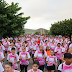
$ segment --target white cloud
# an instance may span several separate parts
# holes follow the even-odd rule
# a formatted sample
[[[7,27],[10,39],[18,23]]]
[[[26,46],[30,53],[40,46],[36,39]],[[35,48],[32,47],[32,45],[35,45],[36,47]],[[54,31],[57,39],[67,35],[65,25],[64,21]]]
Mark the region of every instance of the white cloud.
[[[22,7],[22,10],[18,12],[24,12],[24,15],[22,16],[31,16],[31,18],[30,18],[25,26],[25,28],[29,28],[32,29],[30,28],[35,29],[42,28],[49,29],[51,25],[51,23],[53,23],[61,20],[68,19],[72,17],[72,0],[5,0],[10,4],[12,2],[16,2],[14,3],[18,2],[20,7]]]

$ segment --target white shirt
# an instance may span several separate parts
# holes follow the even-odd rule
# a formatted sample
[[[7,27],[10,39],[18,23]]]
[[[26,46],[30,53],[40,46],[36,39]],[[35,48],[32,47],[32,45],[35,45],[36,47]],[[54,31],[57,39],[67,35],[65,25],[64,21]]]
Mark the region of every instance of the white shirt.
[[[5,48],[2,44],[0,47],[0,52],[4,53]]]
[[[17,55],[17,49],[14,45],[13,47],[15,48],[15,52]],[[11,47],[10,49],[11,45],[10,47],[9,45],[8,50],[9,51],[11,52]]]
[[[7,58],[7,60],[12,61],[12,62],[19,61],[19,57],[16,53],[15,55],[9,54]],[[15,56],[16,56],[16,60],[15,57],[10,57],[10,55]]]
[[[20,59],[20,55],[21,56],[23,61],[23,58],[25,60],[26,55],[21,55],[22,54],[20,53],[24,53],[22,52],[20,52],[19,57]],[[30,54],[28,52],[24,52],[25,53],[27,53],[27,58],[30,58]],[[27,59],[28,63],[29,65],[29,61]],[[22,64],[21,60],[20,63],[21,64]]]
[[[1,51],[0,53],[0,60],[4,58],[5,58],[3,53]],[[2,62],[1,62],[2,64],[4,63]]]
[[[36,45],[32,45],[31,49],[32,47],[35,51],[36,49]],[[32,54],[34,54],[34,51],[32,51]]]
[[[34,57],[37,57],[38,55],[38,58],[43,58],[43,55],[40,53],[39,55],[38,52],[40,50],[37,50],[34,55]],[[47,54],[45,50],[44,52],[44,56],[47,57]]]
[[[59,48],[61,49],[56,49],[60,47],[56,47],[55,50],[55,52],[59,53],[62,53],[62,47]],[[58,51],[59,52],[57,52],[57,51]]]
[[[0,61],[0,72],[3,72],[4,71],[4,67],[3,69],[2,65]]]
[[[62,52],[66,52],[66,48],[64,47],[62,47]]]
[[[59,65],[58,70],[62,71],[62,72],[72,72],[72,64],[68,65],[65,64],[65,62],[63,63],[63,68],[62,68],[62,64]],[[66,67],[71,67],[70,69],[67,69]],[[65,66],[67,66],[65,67]],[[65,69],[66,68],[66,69]]]
[[[56,56],[52,56],[50,54],[51,57],[55,57],[53,58],[48,57],[50,56],[47,57],[46,61],[53,63],[57,62],[57,57]],[[48,63],[47,66],[49,66]]]
[[[6,42],[5,40],[3,43],[4,46],[9,46],[10,44],[10,42],[8,41]]]
[[[69,48],[72,48],[72,44],[71,45],[70,43]]]

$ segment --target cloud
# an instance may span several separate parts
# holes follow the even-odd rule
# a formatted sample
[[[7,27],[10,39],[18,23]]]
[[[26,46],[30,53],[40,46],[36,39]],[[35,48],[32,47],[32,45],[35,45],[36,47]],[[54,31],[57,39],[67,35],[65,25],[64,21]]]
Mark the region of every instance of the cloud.
[[[25,24],[25,28],[31,28],[29,29],[33,28],[31,29],[37,29],[42,27],[46,29],[50,29],[51,23],[53,23],[61,20],[68,19],[72,17],[72,0],[6,0],[6,3],[7,1],[10,5],[11,2],[16,2],[14,3],[18,2],[20,7],[22,7],[22,10],[18,12],[24,12],[24,15],[22,16],[31,16],[31,19],[29,20],[28,21],[26,25]]]

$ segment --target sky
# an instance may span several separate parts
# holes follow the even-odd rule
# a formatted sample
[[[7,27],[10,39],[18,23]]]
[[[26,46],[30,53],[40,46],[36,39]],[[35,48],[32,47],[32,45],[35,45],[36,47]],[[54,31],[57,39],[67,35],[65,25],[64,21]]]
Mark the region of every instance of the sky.
[[[55,22],[62,21],[60,20],[68,19],[72,18],[72,0],[4,0],[9,4],[11,4],[11,2],[17,3],[18,2],[19,3],[19,7],[23,7],[22,8],[19,12],[23,12],[24,13],[23,17],[31,16],[29,17],[31,17],[27,22],[25,25],[25,28],[31,29],[35,29],[42,28],[49,30],[51,26],[51,24],[53,24]]]

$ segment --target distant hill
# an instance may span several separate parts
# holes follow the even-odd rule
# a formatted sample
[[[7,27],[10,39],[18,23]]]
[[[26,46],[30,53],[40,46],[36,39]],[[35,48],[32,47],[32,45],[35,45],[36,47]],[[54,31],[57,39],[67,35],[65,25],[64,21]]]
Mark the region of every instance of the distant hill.
[[[31,34],[36,32],[40,32],[41,29],[44,29],[42,28],[40,28],[36,30],[30,29],[25,28],[25,34]],[[44,30],[46,30],[45,28]]]
[[[30,29],[26,29],[25,27],[25,34],[31,34],[36,32],[36,30]]]

